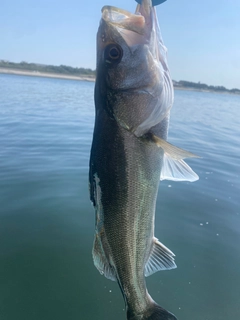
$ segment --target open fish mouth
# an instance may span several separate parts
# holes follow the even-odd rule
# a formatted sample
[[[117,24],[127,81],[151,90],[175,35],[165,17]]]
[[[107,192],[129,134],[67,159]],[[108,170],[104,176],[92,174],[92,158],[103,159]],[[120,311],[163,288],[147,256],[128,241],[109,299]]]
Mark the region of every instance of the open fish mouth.
[[[109,6],[104,6],[102,9],[102,19],[107,23],[119,28],[125,29],[143,35],[145,32],[145,17],[140,14],[133,14],[130,12],[115,7]]]
[[[120,28],[126,29],[140,34],[144,34],[152,29],[153,22],[155,15],[155,9],[152,5],[152,0],[143,0],[141,6],[139,3],[134,14],[130,12],[113,6],[104,6],[102,9],[102,18],[108,23]]]
[[[137,44],[144,43],[148,42],[151,36],[152,31],[156,28],[153,27],[157,24],[157,21],[155,7],[152,6],[152,0],[143,0],[141,6],[139,3],[134,14],[130,12],[113,6],[104,6],[102,9],[102,18],[108,25],[113,27],[119,32],[126,42],[130,46]]]

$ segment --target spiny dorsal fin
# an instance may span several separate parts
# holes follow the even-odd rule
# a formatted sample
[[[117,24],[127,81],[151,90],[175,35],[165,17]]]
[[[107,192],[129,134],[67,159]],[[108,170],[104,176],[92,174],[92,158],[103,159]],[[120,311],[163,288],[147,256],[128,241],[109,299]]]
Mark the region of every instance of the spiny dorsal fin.
[[[145,266],[145,276],[149,276],[158,271],[163,270],[168,270],[173,269],[177,267],[174,261],[174,253],[165,246],[154,237],[153,239],[153,243],[151,252],[148,261]]]

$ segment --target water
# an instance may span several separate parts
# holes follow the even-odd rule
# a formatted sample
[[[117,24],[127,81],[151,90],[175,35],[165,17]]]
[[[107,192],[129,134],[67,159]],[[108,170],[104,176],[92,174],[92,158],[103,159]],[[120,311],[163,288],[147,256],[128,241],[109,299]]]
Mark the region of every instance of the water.
[[[93,265],[91,254],[94,229],[94,211],[89,201],[88,188],[88,164],[94,119],[93,83],[9,75],[0,75],[0,285],[0,319],[9,320],[49,320],[108,319],[125,320],[124,302],[117,284],[101,276]],[[147,279],[148,289],[154,299],[177,316],[181,320],[223,320],[240,318],[240,211],[239,204],[240,184],[239,143],[240,129],[239,116],[240,96],[186,91],[176,91],[175,104],[172,112],[169,139],[173,144],[198,154],[202,159],[190,159],[188,162],[200,176],[200,181],[193,183],[180,183],[165,181],[161,183],[157,205],[156,236],[176,254],[177,270],[158,272]]]

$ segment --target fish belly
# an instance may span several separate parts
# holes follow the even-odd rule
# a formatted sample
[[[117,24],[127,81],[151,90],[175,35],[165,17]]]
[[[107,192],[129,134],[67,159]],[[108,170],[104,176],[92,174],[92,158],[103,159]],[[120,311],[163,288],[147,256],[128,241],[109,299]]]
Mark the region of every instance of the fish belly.
[[[107,278],[118,281],[128,303],[137,303],[143,307],[147,303],[146,291],[144,272],[145,265],[148,259],[153,242],[155,207],[161,169],[162,151],[155,144],[136,137],[130,132],[118,126],[114,120],[110,119],[107,121],[102,118],[98,125],[96,122],[90,165],[90,180],[93,185],[92,191],[96,210],[96,229],[93,253],[95,265]]]

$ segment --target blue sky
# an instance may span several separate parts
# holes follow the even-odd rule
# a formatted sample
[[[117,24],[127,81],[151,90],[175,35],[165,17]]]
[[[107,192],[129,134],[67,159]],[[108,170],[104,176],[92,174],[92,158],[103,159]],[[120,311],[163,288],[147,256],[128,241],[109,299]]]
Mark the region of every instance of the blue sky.
[[[23,61],[58,65],[63,64],[75,67],[87,67],[95,69],[95,58],[96,54],[95,39],[103,5],[113,5],[131,11],[135,10],[136,4],[135,0],[43,0],[39,1],[33,0],[1,0],[0,23],[0,59],[18,62]],[[186,80],[216,85],[223,85],[228,88],[240,87],[240,0],[169,0],[158,7],[158,17],[164,42],[168,49],[168,57],[169,65],[173,80]]]

